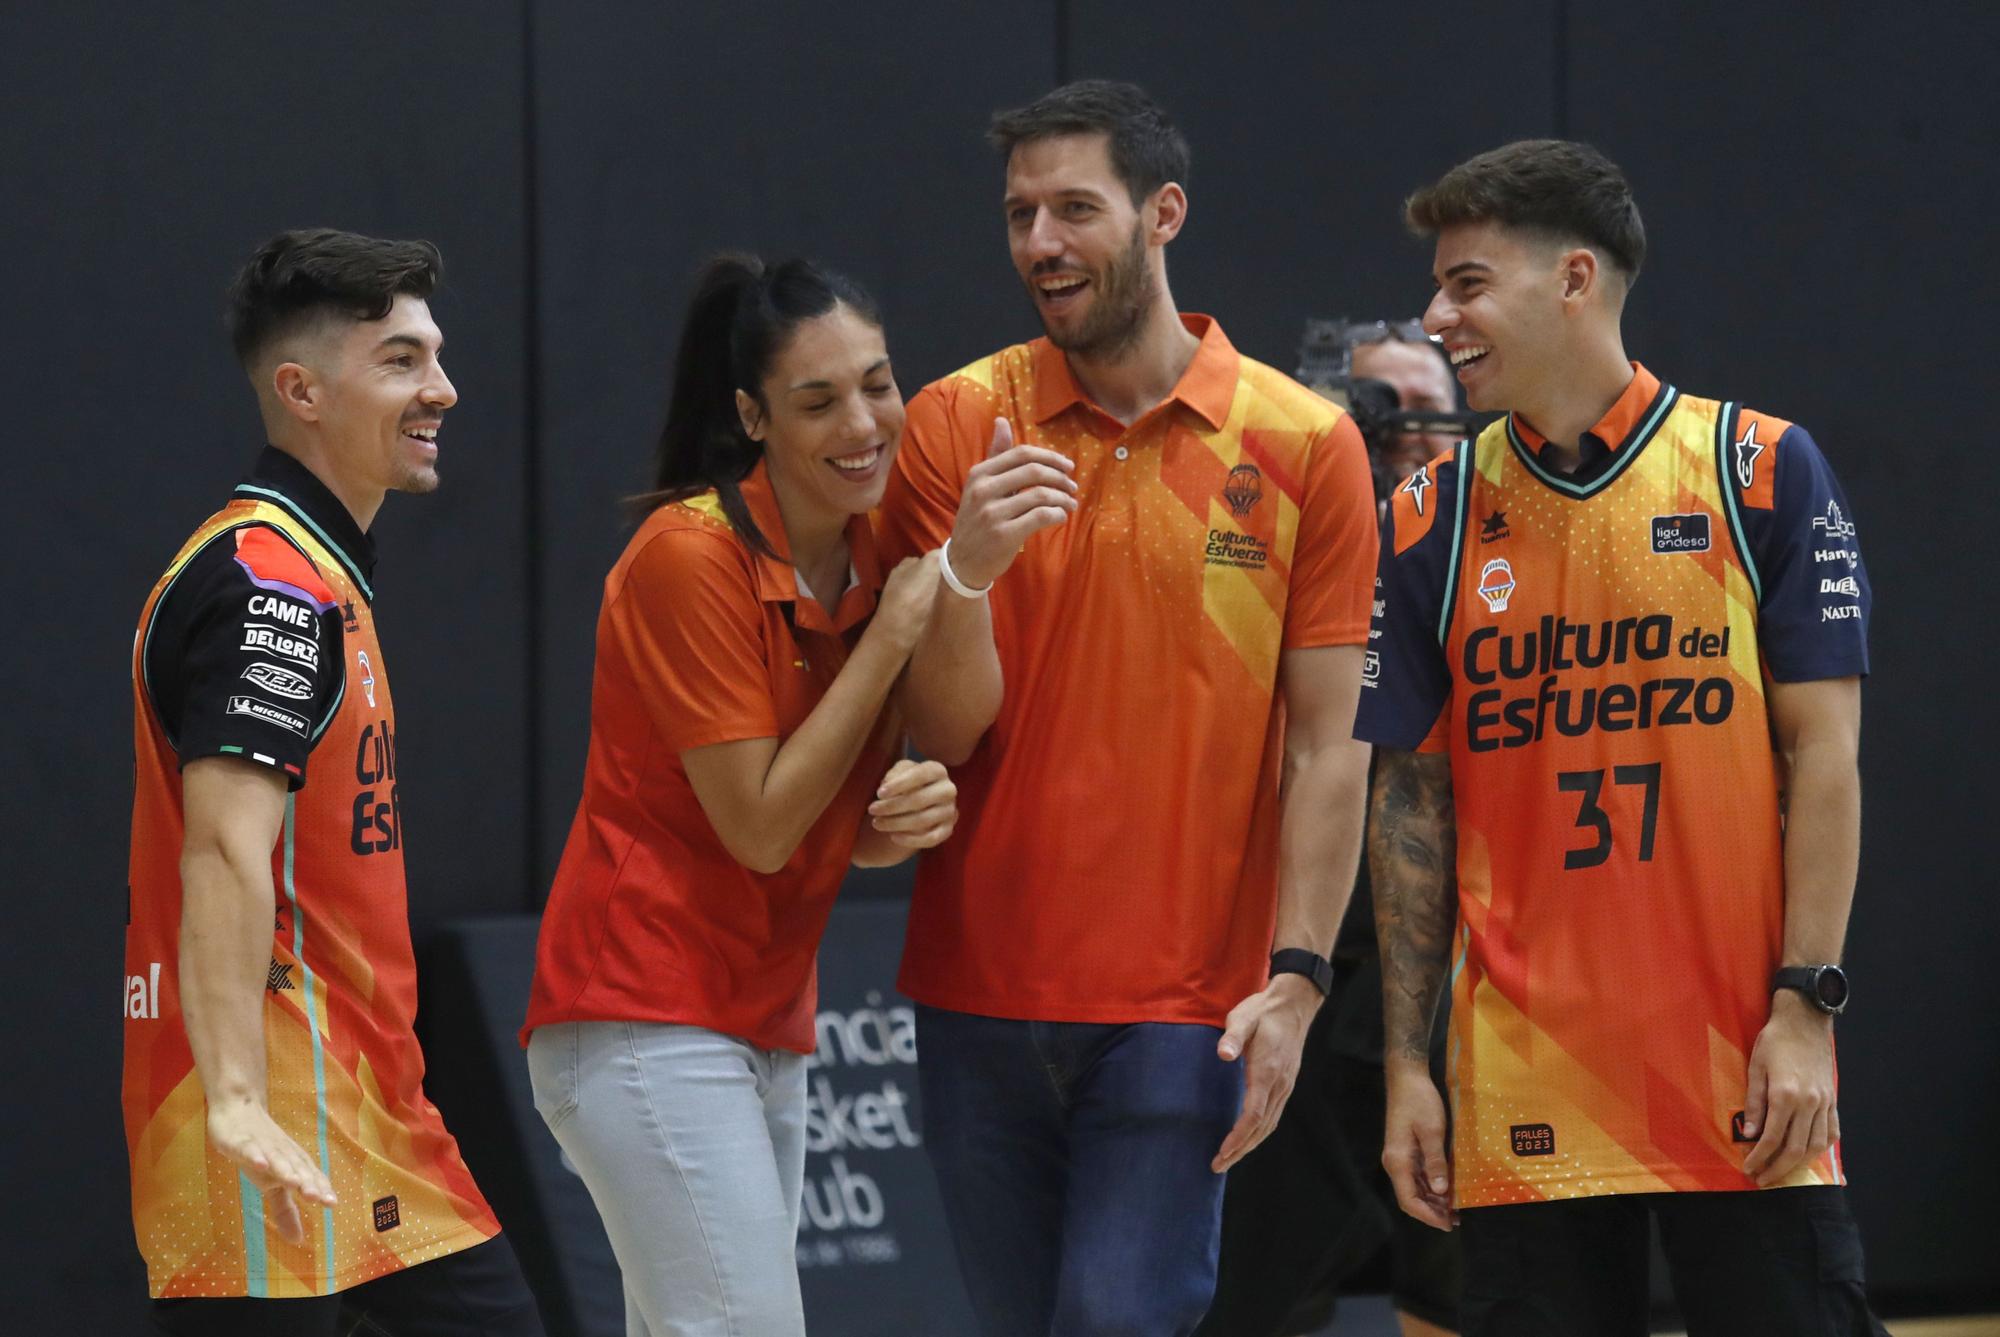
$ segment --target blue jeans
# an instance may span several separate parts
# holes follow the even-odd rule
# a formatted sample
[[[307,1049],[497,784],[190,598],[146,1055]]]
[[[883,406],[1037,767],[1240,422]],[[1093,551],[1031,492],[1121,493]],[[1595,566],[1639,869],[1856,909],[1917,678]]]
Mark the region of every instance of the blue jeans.
[[[940,1189],[961,1269],[984,1337],[1177,1337],[1192,1333],[1208,1307],[1215,1287],[1224,1179],[1208,1166],[1241,1108],[1242,1070],[1216,1057],[1219,1028],[1188,1024],[1094,1024],[1005,1020],[919,1007],[918,1025],[924,1140]]]

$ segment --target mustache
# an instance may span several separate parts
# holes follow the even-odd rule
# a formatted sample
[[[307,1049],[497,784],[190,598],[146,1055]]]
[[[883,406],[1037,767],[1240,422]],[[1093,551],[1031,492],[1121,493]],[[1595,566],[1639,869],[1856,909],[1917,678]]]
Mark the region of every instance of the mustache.
[[[1080,266],[1056,260],[1037,261],[1031,266],[1030,277],[1038,277],[1053,274],[1071,273],[1088,276],[1089,271]]]

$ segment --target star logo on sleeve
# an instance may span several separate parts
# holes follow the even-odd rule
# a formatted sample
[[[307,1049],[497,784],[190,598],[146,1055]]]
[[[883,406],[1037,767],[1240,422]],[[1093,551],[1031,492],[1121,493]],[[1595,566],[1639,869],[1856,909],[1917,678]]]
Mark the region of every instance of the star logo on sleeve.
[[[1757,425],[1754,421],[1746,424],[1743,437],[1734,443],[1735,455],[1735,469],[1739,485],[1744,489],[1749,489],[1754,483],[1756,462],[1767,447],[1756,440]]]
[[[1429,475],[1430,467],[1428,464],[1421,467],[1406,480],[1397,491],[1411,495],[1416,513],[1420,517],[1425,513],[1426,497],[1428,492],[1434,485]]]

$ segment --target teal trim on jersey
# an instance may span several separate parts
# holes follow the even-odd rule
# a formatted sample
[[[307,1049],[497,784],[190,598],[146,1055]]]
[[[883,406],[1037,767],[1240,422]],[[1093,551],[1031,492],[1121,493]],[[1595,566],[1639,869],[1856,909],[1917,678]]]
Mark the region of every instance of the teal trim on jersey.
[[[1739,406],[1733,402],[1726,402],[1719,406],[1716,433],[1716,459],[1719,487],[1724,503],[1724,510],[1733,543],[1751,585],[1756,603],[1761,609],[1762,597],[1761,578],[1748,543],[1741,516],[1732,457],[1735,420]],[[1776,468],[1775,452],[1771,467]]]
[[[263,1203],[263,1196],[244,1171],[239,1170],[239,1198],[243,1223],[246,1265],[246,1295],[253,1298],[268,1298],[268,1264]]]
[[[1447,1062],[1446,1070],[1447,1083],[1451,1086],[1454,1109],[1457,1103],[1456,1075],[1459,1070],[1459,1038],[1462,1032],[1458,1025],[1448,1025]],[[1448,996],[1455,996],[1456,984],[1465,967],[1469,953],[1470,934],[1469,925],[1462,928],[1459,949],[1447,974],[1446,989]]]
[[[306,514],[303,509],[281,492],[249,483],[241,483],[235,490],[238,495],[248,494],[274,501],[306,527],[341,563],[366,600],[372,603],[372,589],[358,565],[332,537]]]
[[[318,1164],[331,1181],[328,1128],[328,1107],[324,1045],[316,1014],[316,979],[303,951],[304,916],[299,906],[295,878],[296,830],[295,795],[287,794],[283,833],[284,841],[283,874],[285,895],[292,910],[294,934],[292,949],[300,964],[302,975],[302,1000],[312,1044],[318,1143]],[[323,1232],[324,1244],[321,1294],[331,1294],[334,1289],[335,1240],[333,1210],[331,1206],[323,1208]]]
[[[1665,386],[1651,411],[1627,440],[1616,448],[1614,462],[1610,468],[1587,484],[1580,484],[1544,468],[1518,435],[1513,415],[1509,415],[1505,422],[1508,440],[1516,456],[1531,474],[1548,486],[1564,495],[1579,499],[1587,498],[1606,488],[1628,468],[1653,437],[1679,398],[1679,392],[1673,386]]]
[[[1446,644],[1455,609],[1459,567],[1461,558],[1465,516],[1469,497],[1470,479],[1476,465],[1476,443],[1462,439],[1454,449],[1453,457],[1457,470],[1451,538],[1449,542],[1445,584],[1438,624],[1438,638],[1441,646]]]

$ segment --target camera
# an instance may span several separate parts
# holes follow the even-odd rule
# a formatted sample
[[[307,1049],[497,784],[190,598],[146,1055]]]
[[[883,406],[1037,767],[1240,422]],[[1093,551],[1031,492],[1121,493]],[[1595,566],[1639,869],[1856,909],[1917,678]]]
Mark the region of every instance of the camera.
[[[1392,338],[1411,343],[1431,343],[1416,322],[1356,322],[1344,319],[1307,318],[1299,349],[1295,379],[1348,411],[1367,446],[1378,497],[1384,497],[1397,480],[1386,476],[1385,463],[1393,437],[1408,433],[1446,433],[1471,438],[1501,415],[1487,413],[1404,410],[1396,389],[1384,381],[1352,376],[1353,349]]]

